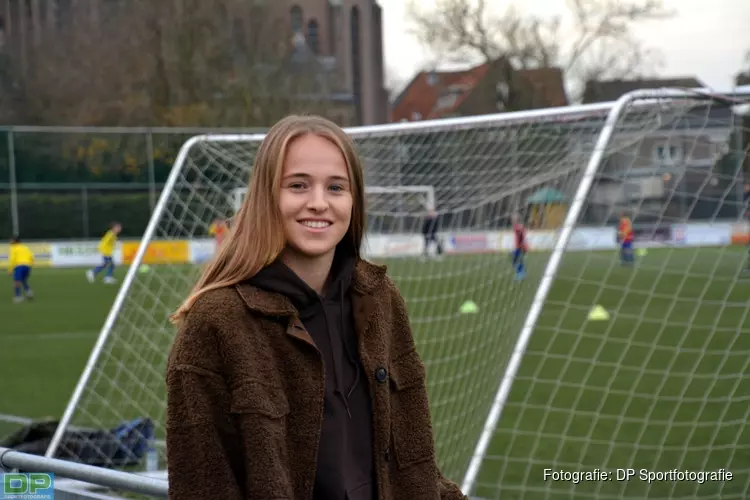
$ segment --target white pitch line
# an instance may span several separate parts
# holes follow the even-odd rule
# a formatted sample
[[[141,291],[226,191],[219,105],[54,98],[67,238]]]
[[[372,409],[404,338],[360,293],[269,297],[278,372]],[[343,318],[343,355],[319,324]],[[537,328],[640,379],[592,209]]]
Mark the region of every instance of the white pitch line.
[[[31,423],[33,419],[26,417],[0,413],[0,422],[15,423],[19,424],[24,425]]]

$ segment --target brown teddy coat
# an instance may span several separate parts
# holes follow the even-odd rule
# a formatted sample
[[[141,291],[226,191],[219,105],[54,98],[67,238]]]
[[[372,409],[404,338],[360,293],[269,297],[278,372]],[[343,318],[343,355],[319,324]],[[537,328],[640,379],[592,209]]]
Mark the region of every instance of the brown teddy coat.
[[[178,332],[168,359],[167,456],[171,500],[307,500],[312,498],[318,442],[323,414],[324,368],[313,341],[287,297],[244,284],[209,292],[197,300]],[[359,351],[372,402],[375,465],[379,500],[466,500],[457,486],[442,476],[437,466],[425,381],[425,367],[416,350],[404,302],[394,283],[386,275],[386,268],[359,259],[354,272],[352,304]]]

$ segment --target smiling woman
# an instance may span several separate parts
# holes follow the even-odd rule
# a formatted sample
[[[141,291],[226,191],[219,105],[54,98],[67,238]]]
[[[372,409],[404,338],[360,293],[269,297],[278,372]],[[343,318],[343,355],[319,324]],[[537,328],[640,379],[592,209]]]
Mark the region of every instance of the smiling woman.
[[[290,116],[274,126],[265,137],[256,156],[248,192],[233,221],[233,228],[202,276],[192,294],[172,318],[180,325],[170,353],[167,369],[167,456],[171,500],[301,498],[338,500],[465,499],[457,486],[441,475],[436,462],[424,367],[416,348],[403,298],[383,267],[364,261],[360,255],[366,217],[362,163],[349,136],[334,123],[319,117]]]
[[[310,134],[296,139],[289,146],[283,168],[279,204],[287,245],[282,257],[284,262],[320,293],[333,261],[336,246],[343,239],[351,224],[353,202],[347,162],[340,149],[328,139]]]

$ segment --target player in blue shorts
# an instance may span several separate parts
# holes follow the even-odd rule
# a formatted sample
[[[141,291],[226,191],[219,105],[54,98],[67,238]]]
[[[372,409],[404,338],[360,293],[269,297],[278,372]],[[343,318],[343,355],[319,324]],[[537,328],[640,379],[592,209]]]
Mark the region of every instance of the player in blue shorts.
[[[743,203],[744,201],[744,216],[750,220],[750,183],[746,183],[744,186]],[[748,249],[748,253],[746,259],[746,267],[744,271],[745,274],[750,274],[750,243]]]
[[[114,261],[114,254],[118,236],[122,229],[121,223],[113,222],[109,229],[101,239],[98,245],[98,249],[103,259],[102,264],[86,272],[86,276],[90,284],[94,282],[97,274],[104,270],[107,270],[103,281],[106,284],[113,284],[117,282],[113,275],[115,266]]]
[[[16,236],[10,242],[8,269],[13,278],[14,288],[14,295],[13,302],[18,303],[22,302],[26,299],[33,300],[33,292],[29,284],[29,280],[34,262],[34,255],[30,248],[21,242],[20,238]]]
[[[621,212],[617,235],[620,246],[620,259],[622,265],[632,265],[634,261],[634,252],[633,248],[634,238],[634,233],[631,219],[623,212]]]
[[[519,214],[513,214],[512,219],[514,238],[514,250],[512,256],[512,262],[516,272],[515,277],[517,281],[523,280],[526,276],[525,260],[525,256],[528,251],[528,248],[526,236],[526,229]]]

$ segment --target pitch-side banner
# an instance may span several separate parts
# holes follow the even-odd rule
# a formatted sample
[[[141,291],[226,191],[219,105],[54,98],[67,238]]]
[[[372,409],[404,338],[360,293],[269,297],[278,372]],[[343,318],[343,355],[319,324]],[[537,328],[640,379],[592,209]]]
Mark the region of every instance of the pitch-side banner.
[[[732,224],[731,240],[732,244],[739,245],[746,245],[750,244],[750,224],[747,222],[740,223]]]
[[[159,264],[178,264],[190,262],[190,250],[188,241],[178,240],[174,241],[157,241],[151,242],[148,246],[142,262],[144,264],[156,265]],[[122,244],[122,263],[127,265],[132,263],[138,250],[140,243],[136,242]]]

